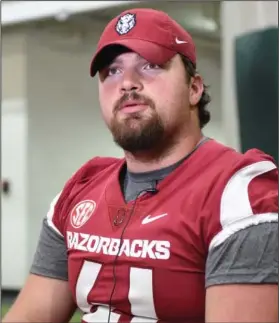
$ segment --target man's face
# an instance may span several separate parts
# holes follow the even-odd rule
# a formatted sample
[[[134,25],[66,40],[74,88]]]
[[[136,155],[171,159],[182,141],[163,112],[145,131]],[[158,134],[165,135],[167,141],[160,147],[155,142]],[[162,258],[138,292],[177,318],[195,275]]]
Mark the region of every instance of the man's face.
[[[99,96],[103,117],[113,136],[116,143],[125,150],[133,153],[146,151],[156,149],[165,142],[172,139],[175,141],[177,136],[187,124],[187,119],[189,118],[190,108],[189,96],[190,88],[186,81],[185,69],[179,56],[177,55],[164,66],[153,65],[134,52],[127,52],[117,56],[109,66],[100,71],[99,80]]]

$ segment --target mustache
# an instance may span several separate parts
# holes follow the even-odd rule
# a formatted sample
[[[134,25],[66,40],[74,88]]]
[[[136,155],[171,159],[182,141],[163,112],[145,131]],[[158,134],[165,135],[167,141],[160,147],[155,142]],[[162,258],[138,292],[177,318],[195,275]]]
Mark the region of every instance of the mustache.
[[[114,112],[117,112],[126,101],[128,101],[133,100],[142,102],[144,104],[148,105],[153,108],[155,107],[154,102],[149,98],[144,95],[138,94],[137,92],[133,91],[132,92],[126,93],[115,103],[114,108]]]

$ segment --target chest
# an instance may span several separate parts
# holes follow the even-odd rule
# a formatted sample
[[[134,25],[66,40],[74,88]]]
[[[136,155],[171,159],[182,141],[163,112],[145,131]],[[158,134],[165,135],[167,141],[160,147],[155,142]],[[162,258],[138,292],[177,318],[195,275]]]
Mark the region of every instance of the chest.
[[[162,199],[161,195],[140,199],[136,204],[122,205],[108,201],[105,194],[97,194],[91,190],[75,201],[71,206],[65,229],[69,261],[68,268],[70,285],[78,306],[85,312],[90,312],[94,306],[111,304],[118,315],[144,317],[168,321],[191,318],[204,318],[204,300],[205,296],[204,279],[206,252],[203,244],[198,212],[191,207],[191,199],[186,200],[174,194],[171,199]]]

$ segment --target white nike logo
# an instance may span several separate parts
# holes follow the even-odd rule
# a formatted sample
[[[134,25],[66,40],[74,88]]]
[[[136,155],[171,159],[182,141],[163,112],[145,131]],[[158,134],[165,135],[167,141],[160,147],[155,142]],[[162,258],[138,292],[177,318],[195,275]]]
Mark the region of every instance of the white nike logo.
[[[147,224],[154,221],[159,219],[167,215],[167,213],[165,213],[157,216],[153,216],[153,217],[150,215],[146,216],[142,221],[142,224]]]
[[[181,44],[188,43],[187,41],[179,40],[176,36],[176,39],[175,40],[177,44]]]

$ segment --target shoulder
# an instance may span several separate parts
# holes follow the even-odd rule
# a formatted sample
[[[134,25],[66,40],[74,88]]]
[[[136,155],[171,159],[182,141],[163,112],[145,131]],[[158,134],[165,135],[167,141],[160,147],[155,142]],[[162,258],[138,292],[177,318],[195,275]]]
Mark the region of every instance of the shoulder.
[[[71,199],[77,187],[84,186],[87,182],[104,173],[109,173],[113,169],[119,166],[124,161],[122,159],[106,157],[97,157],[88,161],[79,168],[70,178],[65,184],[63,188],[54,198],[51,202],[47,214],[47,220],[48,224],[53,230],[62,235],[63,219],[63,208],[66,202]]]
[[[70,180],[74,180],[74,181],[83,179],[94,176],[95,175],[104,170],[115,166],[122,162],[122,159],[115,158],[109,157],[96,157],[92,159],[91,159],[81,166],[76,173],[72,176]]]
[[[220,175],[220,179],[216,184],[219,191],[220,205],[220,213],[221,221],[223,225],[227,224],[238,219],[242,219],[250,215],[258,214],[270,211],[277,211],[277,204],[274,198],[278,196],[278,169],[272,157],[256,149],[252,149],[243,154],[234,152],[228,156],[229,158],[224,161],[224,169]],[[265,201],[264,205],[259,201]]]
[[[109,173],[113,169],[118,166],[124,161],[121,159],[106,157],[97,157],[88,161],[77,170],[66,183],[62,191],[59,196],[59,199],[62,201],[69,196],[70,191],[72,190],[74,186],[80,183],[84,184],[88,181],[93,179],[98,176],[102,175],[104,173]]]
[[[223,153],[214,161],[211,169],[213,169],[210,180],[212,183],[207,205],[209,210],[206,222],[206,240],[209,249],[221,244],[234,233],[251,226],[262,223],[278,221],[278,169],[272,157],[257,149],[252,149],[243,154],[231,149],[223,149],[219,148]]]
[[[211,154],[213,156],[205,173],[208,179],[212,181],[214,178],[214,190],[218,191],[219,190],[223,198],[231,194],[239,195],[238,189],[249,189],[251,184],[264,188],[264,190],[276,187],[277,189],[278,169],[272,157],[257,149],[251,149],[244,153],[237,152],[233,149],[222,145],[215,142],[210,146],[208,148],[207,154]]]
[[[122,159],[106,157],[96,157],[88,161],[77,170],[71,177],[66,184],[63,190],[65,191],[74,185],[80,182],[85,182],[92,179],[97,176],[105,172],[108,172],[116,167],[118,167],[123,161]]]
[[[243,154],[233,151],[232,151],[222,158],[219,165],[221,169],[219,178],[216,182],[216,189],[219,190],[220,196],[220,209],[221,215],[227,212],[232,205],[232,200],[234,206],[238,212],[243,213],[243,212],[252,214],[259,213],[260,209],[257,209],[256,201],[260,196],[271,197],[270,192],[278,192],[278,169],[272,157],[257,149],[252,149]]]
[[[270,167],[274,169],[278,167],[275,164],[274,159],[269,155],[258,149],[251,149],[243,153],[239,152],[232,148],[224,145],[214,140],[210,140],[209,142],[204,145],[204,149],[203,156],[207,156],[207,160],[210,160],[210,169],[214,169],[216,173],[225,175],[229,176],[234,174],[237,171],[245,167],[250,166],[254,168],[256,164],[262,168],[266,169]]]

